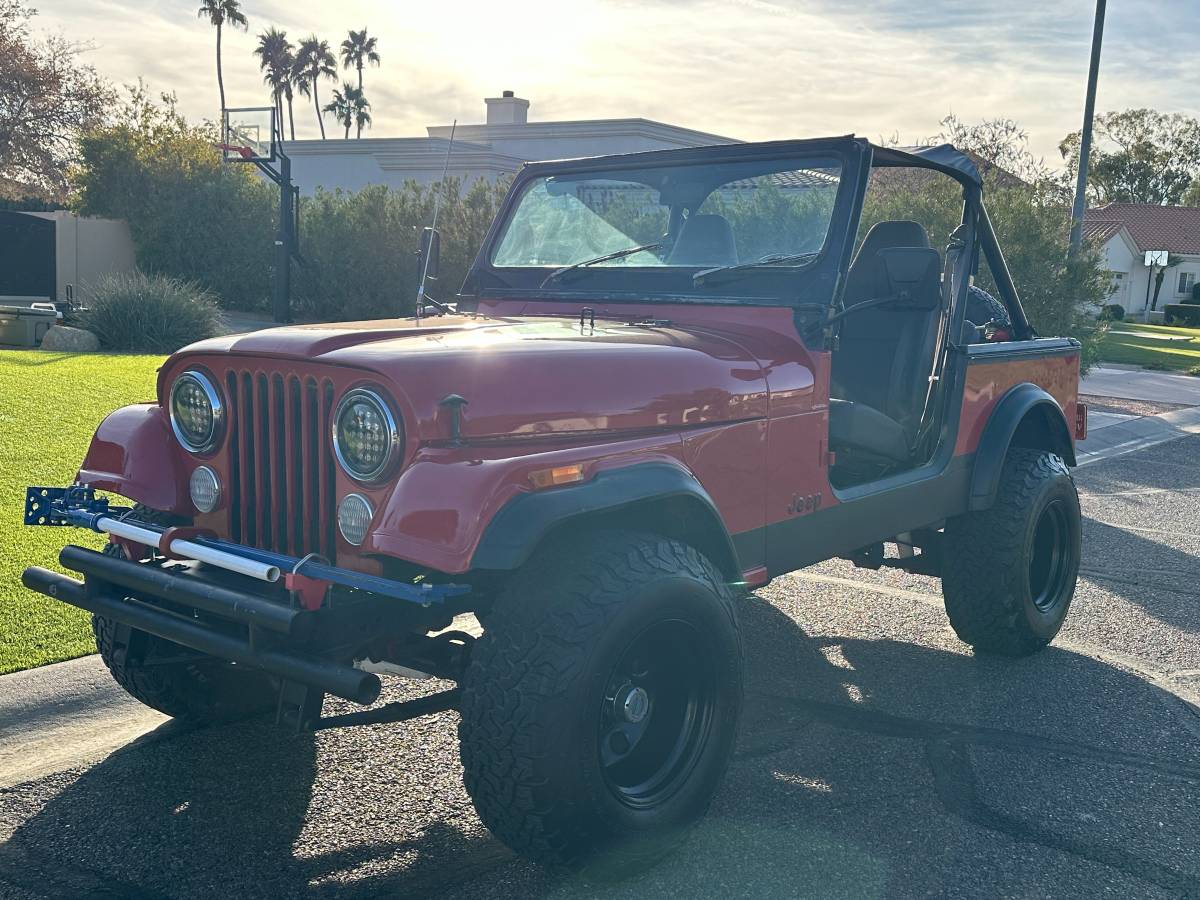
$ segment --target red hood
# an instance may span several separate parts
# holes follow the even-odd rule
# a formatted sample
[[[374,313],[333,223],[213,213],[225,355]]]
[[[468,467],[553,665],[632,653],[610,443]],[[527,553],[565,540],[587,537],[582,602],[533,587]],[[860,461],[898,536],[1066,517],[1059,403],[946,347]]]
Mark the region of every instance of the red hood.
[[[174,377],[184,362],[229,355],[260,358],[265,368],[302,370],[311,365],[366,371],[363,381],[377,380],[393,393],[404,414],[407,427],[424,441],[449,437],[448,413],[437,405],[446,395],[459,394],[469,401],[463,413],[463,435],[469,438],[589,431],[619,431],[697,426],[766,416],[767,388],[760,363],[734,340],[711,329],[678,325],[630,324],[603,320],[582,328],[578,319],[539,316],[498,319],[454,317],[427,319],[418,326],[397,320],[281,328],[205,341],[185,349],[164,368],[164,376]]]

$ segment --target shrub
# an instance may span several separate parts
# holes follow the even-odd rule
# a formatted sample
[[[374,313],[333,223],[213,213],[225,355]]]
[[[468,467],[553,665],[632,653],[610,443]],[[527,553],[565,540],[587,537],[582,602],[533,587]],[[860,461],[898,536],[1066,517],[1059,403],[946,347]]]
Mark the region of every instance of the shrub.
[[[1119,304],[1108,304],[1103,307],[1100,314],[1100,321],[1123,321],[1126,315],[1125,309]]]
[[[1170,325],[1182,325],[1192,327],[1200,327],[1200,306],[1189,304],[1166,304],[1163,309],[1164,315],[1164,323]]]
[[[398,189],[376,184],[355,192],[318,190],[314,196],[303,201],[300,245],[305,262],[293,269],[293,310],[297,317],[328,321],[412,315],[418,276],[416,254],[421,228],[431,222],[436,187],[423,187],[409,181]],[[427,286],[427,293],[438,299],[452,299],[462,283],[504,193],[505,185],[478,181],[464,193],[458,180],[451,179],[445,187],[438,224],[441,237],[440,280]]]
[[[113,122],[85,133],[80,140],[80,163],[73,175],[75,209],[82,214],[122,219],[129,223],[140,270],[195,282],[214,295],[222,306],[239,309],[265,309],[269,298],[277,189],[255,174],[253,166],[224,164],[213,144],[218,134],[211,124],[193,125],[177,112],[169,95],[156,105],[139,86],[116,113]]]
[[[160,275],[139,273],[108,275],[101,279],[95,287],[89,307],[79,315],[79,325],[95,333],[105,348],[120,351],[170,353],[187,344],[220,333],[220,310],[215,298],[196,284]]]

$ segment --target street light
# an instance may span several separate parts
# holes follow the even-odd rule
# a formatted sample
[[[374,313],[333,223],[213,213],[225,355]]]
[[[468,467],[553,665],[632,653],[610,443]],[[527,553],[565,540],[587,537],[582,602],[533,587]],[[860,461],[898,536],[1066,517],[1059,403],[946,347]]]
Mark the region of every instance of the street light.
[[[1095,100],[1106,7],[1106,0],[1097,0],[1084,117],[1079,154],[1077,181],[1072,213],[1069,255],[1077,253],[1082,244],[1082,230],[1086,199],[1087,177],[1092,136]]]

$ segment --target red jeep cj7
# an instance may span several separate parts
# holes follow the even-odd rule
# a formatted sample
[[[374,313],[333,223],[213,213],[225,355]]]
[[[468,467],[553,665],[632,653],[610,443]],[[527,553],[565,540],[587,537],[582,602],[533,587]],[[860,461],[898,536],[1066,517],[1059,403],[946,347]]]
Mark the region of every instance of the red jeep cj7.
[[[629,865],[655,858],[705,812],[731,757],[743,688],[738,595],[777,576],[833,556],[940,577],[951,626],[980,652],[1028,655],[1056,636],[1072,599],[1080,555],[1080,511],[1069,468],[1086,420],[1077,400],[1079,344],[1037,336],[1025,317],[983,204],[979,174],[967,157],[947,146],[899,151],[851,137],[688,149],[529,165],[520,172],[452,308],[436,303],[423,319],[291,327],[204,341],[174,354],[159,372],[157,402],[118,409],[100,425],[72,488],[30,488],[27,523],[91,527],[111,536],[104,554],[67,545],[60,561],[83,581],[34,567],[23,574],[26,586],[92,612],[98,649],[118,682],[138,699],[172,716],[213,719],[270,707],[295,728],[400,720],[421,712],[456,707],[466,786],[486,826],[515,850],[548,864],[578,865],[600,852]],[[951,235],[930,235],[915,221],[874,222],[854,252],[870,178],[894,191],[928,178],[952,178],[962,186],[963,219]],[[428,698],[321,719],[325,692],[368,706],[380,693],[379,673],[434,674],[459,686]],[[465,612],[479,618],[482,638],[450,628]],[[985,265],[999,300],[971,283]],[[130,498],[132,509],[109,506],[96,489]]]

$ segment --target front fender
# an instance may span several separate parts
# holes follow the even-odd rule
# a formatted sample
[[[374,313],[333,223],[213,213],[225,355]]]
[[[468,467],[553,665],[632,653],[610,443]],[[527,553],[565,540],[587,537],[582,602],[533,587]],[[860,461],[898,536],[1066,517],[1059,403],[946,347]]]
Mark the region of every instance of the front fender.
[[[115,493],[157,510],[185,515],[193,513],[185,490],[177,450],[165,410],[156,404],[138,404],[121,408],[108,415],[97,428],[76,479],[79,483]]]
[[[606,485],[611,481],[606,473],[627,468],[654,468],[661,473],[679,472],[678,481],[691,482],[700,493],[704,492],[682,462],[682,444],[677,433],[574,448],[505,446],[425,449],[404,469],[386,503],[376,514],[373,529],[363,548],[364,552],[402,559],[446,573],[456,574],[479,568],[513,569],[534,548],[536,538],[553,524],[549,519],[529,517],[518,511],[568,502],[556,499],[571,494],[576,512],[586,512],[598,503],[616,501],[616,496],[588,485]],[[582,463],[584,480],[579,484],[534,491],[529,476],[537,470]]]

